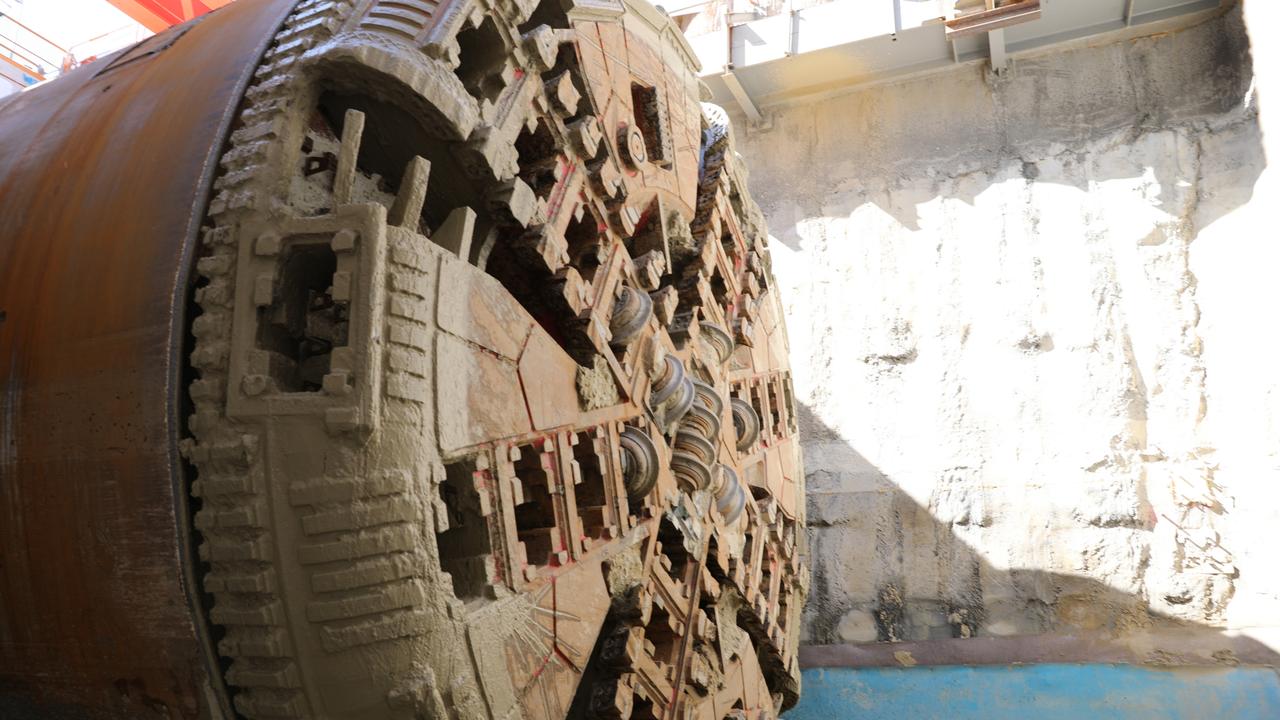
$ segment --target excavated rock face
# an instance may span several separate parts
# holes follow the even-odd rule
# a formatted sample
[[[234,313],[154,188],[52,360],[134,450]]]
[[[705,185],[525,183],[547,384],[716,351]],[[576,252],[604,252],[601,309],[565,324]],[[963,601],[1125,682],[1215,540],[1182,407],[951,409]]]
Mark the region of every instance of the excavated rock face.
[[[803,490],[785,332],[770,272],[763,221],[749,197],[722,111],[698,103],[693,57],[675,27],[644,2],[477,2],[305,0],[288,17],[260,64],[223,157],[202,239],[190,393],[195,408],[184,453],[197,470],[195,526],[236,709],[246,717],[409,718],[773,718],[798,698],[796,639],[805,592]]]

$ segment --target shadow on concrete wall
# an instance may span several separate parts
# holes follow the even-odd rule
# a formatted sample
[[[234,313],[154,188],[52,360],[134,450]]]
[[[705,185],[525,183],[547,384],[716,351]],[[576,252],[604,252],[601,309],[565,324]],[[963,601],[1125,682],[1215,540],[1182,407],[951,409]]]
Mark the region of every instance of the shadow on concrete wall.
[[[1261,642],[1208,625],[1175,618],[1154,610],[1140,593],[1122,591],[1092,578],[1037,569],[996,567],[957,533],[991,521],[978,509],[945,522],[935,517],[803,405],[799,407],[800,432],[806,443],[837,443],[840,471],[818,470],[808,472],[808,526],[813,583],[805,615],[810,645],[801,648],[801,660],[806,667],[1105,662],[1174,666],[1280,665],[1280,653]],[[913,580],[908,568],[935,561],[937,570],[930,580]],[[847,478],[857,478],[858,492],[840,490]]]

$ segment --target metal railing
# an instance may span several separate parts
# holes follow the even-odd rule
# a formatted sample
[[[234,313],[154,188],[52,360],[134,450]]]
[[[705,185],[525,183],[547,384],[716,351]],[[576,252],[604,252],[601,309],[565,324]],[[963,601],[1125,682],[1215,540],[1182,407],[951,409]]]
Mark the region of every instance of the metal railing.
[[[66,49],[10,16],[0,11],[0,60],[36,81],[41,81],[56,75],[61,71],[67,69],[71,57]]]

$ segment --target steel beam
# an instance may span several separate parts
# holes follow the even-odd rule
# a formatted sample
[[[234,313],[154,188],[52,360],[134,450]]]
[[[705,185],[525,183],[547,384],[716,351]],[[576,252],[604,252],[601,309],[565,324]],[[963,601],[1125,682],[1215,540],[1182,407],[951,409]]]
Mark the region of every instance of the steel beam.
[[[142,25],[153,32],[159,32],[178,24],[185,22],[226,4],[229,0],[107,0],[111,4]]]
[[[980,33],[989,33],[996,30],[1037,19],[1041,14],[1041,0],[1021,0],[1000,7],[968,14],[945,21],[947,39],[954,39]]]
[[[762,114],[736,76],[729,65],[721,77],[729,91],[743,111],[753,123],[758,123],[762,118]]]
[[[999,28],[989,32],[988,37],[989,55],[991,67],[995,72],[1000,73],[1006,69],[1007,65],[1007,55],[1004,28]]]

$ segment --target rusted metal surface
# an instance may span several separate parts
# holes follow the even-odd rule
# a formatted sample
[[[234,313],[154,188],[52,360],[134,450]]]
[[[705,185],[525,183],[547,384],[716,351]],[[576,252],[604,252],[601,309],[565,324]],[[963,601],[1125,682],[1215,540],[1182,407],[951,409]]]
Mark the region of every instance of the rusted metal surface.
[[[185,486],[176,453],[189,262],[218,152],[248,76],[291,1],[247,0],[181,27],[0,104],[0,717],[215,717],[220,680],[210,682],[212,655],[193,594]]]
[[[951,40],[982,33],[988,33],[996,30],[1037,19],[1041,16],[1041,0],[1019,0],[995,7],[990,2],[987,9],[964,14],[945,22],[946,37]]]
[[[0,669],[9,714],[123,717],[204,715],[224,679],[236,713],[249,718],[485,717],[502,718],[774,718],[798,697],[797,627],[805,594],[803,484],[781,306],[772,287],[763,214],[750,200],[723,110],[698,104],[693,54],[664,15],[639,0],[560,3],[403,0],[240,2],[233,10],[166,34],[6,107],[12,123],[0,131],[0,207],[5,421]],[[178,450],[195,472],[188,486],[177,466]]]

